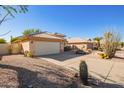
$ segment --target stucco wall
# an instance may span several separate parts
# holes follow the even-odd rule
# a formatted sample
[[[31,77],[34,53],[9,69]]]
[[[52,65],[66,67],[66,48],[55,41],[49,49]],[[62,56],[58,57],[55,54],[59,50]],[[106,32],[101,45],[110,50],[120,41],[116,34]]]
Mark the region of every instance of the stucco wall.
[[[87,49],[93,49],[93,43],[89,43],[88,45],[87,43]]]
[[[22,48],[21,44],[15,43],[17,44],[11,44],[11,53],[13,54],[17,54],[21,53],[22,49]]]
[[[2,55],[9,54],[10,44],[0,44],[0,55]]]
[[[89,43],[85,44],[70,44],[70,45],[73,49],[73,45],[75,49],[87,50],[88,49],[93,49],[93,44],[92,43]]]
[[[64,42],[61,42],[60,45],[60,52],[64,52]]]
[[[60,53],[60,42],[49,42],[37,41],[32,42],[34,43],[30,43],[34,45],[32,46],[33,52],[34,57],[35,56],[44,55],[53,54]]]
[[[30,41],[26,41],[28,42],[24,42],[23,41],[22,46],[23,51],[30,51]]]

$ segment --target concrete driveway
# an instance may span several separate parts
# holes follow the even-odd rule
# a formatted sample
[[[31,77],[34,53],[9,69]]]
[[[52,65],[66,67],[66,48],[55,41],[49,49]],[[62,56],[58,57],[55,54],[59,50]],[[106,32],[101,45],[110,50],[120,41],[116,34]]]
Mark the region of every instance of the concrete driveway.
[[[90,75],[95,77],[101,80],[102,81],[107,83],[118,84],[124,85],[124,51],[118,51],[116,54],[116,58],[114,58],[110,60],[106,60],[99,58],[99,57],[96,52],[95,50],[92,54],[86,55],[76,54],[72,52],[67,52],[60,54],[50,55],[39,57],[41,59],[61,65],[65,67],[68,67],[74,70],[78,71],[79,69],[80,60],[85,60],[88,66],[88,68]]]

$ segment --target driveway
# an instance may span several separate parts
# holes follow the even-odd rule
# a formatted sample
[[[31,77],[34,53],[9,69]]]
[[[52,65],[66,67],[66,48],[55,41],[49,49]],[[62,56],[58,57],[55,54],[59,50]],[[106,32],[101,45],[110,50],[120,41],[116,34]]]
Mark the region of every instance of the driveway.
[[[72,52],[67,52],[60,54],[50,55],[39,57],[37,58],[41,59],[51,62],[61,65],[65,67],[68,67],[76,71],[80,70],[79,69],[80,60],[85,60],[88,66],[89,71],[90,75],[95,77],[106,83],[115,84],[117,84],[124,85],[124,51],[119,51],[116,53],[116,57],[110,60],[105,60],[98,57],[100,56],[98,56],[96,51],[95,51],[91,54],[87,55],[75,54]]]

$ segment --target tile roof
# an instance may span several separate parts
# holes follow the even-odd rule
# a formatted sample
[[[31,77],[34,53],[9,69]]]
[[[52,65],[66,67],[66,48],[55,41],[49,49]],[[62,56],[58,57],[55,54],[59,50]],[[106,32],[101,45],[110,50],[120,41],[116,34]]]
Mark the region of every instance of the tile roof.
[[[67,39],[68,43],[76,43],[87,42],[91,43],[93,41],[89,41],[88,39],[76,38],[71,38]]]
[[[45,38],[58,39],[63,39],[63,38],[55,36],[45,33],[41,33],[41,34],[30,35],[33,37],[38,37],[41,38],[39,37]]]

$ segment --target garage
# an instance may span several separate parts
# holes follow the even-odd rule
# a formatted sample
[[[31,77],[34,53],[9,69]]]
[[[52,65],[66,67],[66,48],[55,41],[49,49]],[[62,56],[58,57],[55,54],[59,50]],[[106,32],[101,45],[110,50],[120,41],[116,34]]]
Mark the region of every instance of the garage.
[[[42,55],[55,54],[60,53],[60,43],[58,42],[45,42],[39,41],[35,41],[33,45],[34,53],[34,55],[39,56],[37,55]]]
[[[62,37],[60,37],[53,35],[45,33],[41,33],[41,34],[30,35],[22,38],[25,38],[21,40],[24,40],[22,41],[21,41],[24,54],[26,50],[27,53],[27,51],[32,53],[33,56],[39,56],[43,55],[56,54],[63,52],[64,52],[64,43],[67,41]]]

